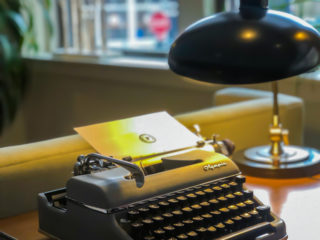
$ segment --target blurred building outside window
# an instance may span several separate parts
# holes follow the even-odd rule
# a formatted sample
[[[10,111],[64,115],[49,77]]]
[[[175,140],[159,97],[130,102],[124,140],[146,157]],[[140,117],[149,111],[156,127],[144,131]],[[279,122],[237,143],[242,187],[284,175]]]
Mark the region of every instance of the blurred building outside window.
[[[166,54],[171,44],[178,34],[178,22],[179,12],[177,0],[24,0],[30,11],[33,11],[36,19],[34,26],[36,32],[43,35],[47,27],[43,22],[44,15],[42,6],[44,2],[50,2],[50,7],[49,14],[53,28],[52,40],[37,37],[41,41],[53,42],[51,47],[41,47],[46,50],[58,54],[63,54],[92,56],[107,55],[112,52],[137,53],[153,53]],[[42,24],[37,23],[38,19]]]

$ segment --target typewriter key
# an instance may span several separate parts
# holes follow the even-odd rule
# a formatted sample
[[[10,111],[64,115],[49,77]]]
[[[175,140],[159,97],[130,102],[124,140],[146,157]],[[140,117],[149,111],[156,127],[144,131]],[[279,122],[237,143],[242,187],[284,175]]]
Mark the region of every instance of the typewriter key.
[[[246,210],[246,204],[245,204],[242,202],[239,203],[235,205],[239,208],[239,213],[241,213],[241,214],[245,212]]]
[[[185,226],[186,229],[189,229],[195,225],[192,224],[194,224],[193,220],[189,219],[185,220],[182,221],[182,222]]]
[[[223,193],[222,188],[218,186],[214,186],[213,188],[212,186],[212,190],[214,191],[215,196],[221,196]]]
[[[227,205],[228,201],[228,199],[226,197],[222,196],[218,198],[219,203],[218,204],[219,207],[223,207]]]
[[[213,226],[209,226],[207,229],[206,233],[206,237],[215,237],[217,234],[217,229]]]
[[[229,209],[224,207],[225,208],[220,208],[219,210],[222,214],[223,221],[224,220],[230,218],[230,210]]]
[[[154,221],[155,227],[155,228],[159,228],[164,222],[164,218],[161,216],[155,216],[151,219]]]
[[[155,240],[157,239],[153,236],[146,236],[145,235],[144,240]]]
[[[199,204],[202,208],[202,213],[206,213],[210,211],[211,209],[211,204],[209,202],[205,201],[203,202],[202,202]]]
[[[246,177],[242,175],[239,175],[235,177],[235,182],[237,182],[241,187],[244,182],[245,184],[246,178]]]
[[[210,199],[208,202],[210,203],[211,209],[218,209],[219,207],[219,201],[217,199],[213,198],[214,199]]]
[[[194,223],[194,226],[197,227],[201,227],[203,223],[204,218],[203,218],[200,216],[195,216],[197,217],[193,217],[192,219]]]
[[[233,181],[229,183],[229,185],[231,189],[232,192],[241,190],[241,188],[238,183],[237,183]]]
[[[236,216],[231,219],[233,220],[235,224],[234,225],[234,230],[238,230],[242,228],[242,225],[243,221],[242,217],[238,216]]]
[[[263,221],[267,221],[270,216],[270,207],[265,205],[261,205],[263,206],[258,206],[256,209],[259,213],[263,220]]]
[[[195,194],[191,193],[190,193],[186,195],[187,198],[190,203],[195,203],[197,199],[197,196]]]
[[[225,194],[227,194],[231,192],[231,188],[230,188],[229,184],[223,184],[219,186],[222,188],[222,192]]]
[[[166,225],[168,226],[164,226],[163,229],[166,233],[167,238],[168,237],[173,236],[176,230],[175,227],[174,227],[171,225]]]
[[[162,215],[163,219],[164,217],[164,223],[166,223],[166,224],[174,222],[175,218],[174,220],[174,217],[172,213],[165,213],[163,214]]]
[[[166,236],[166,232],[162,229],[160,228],[153,231],[153,232],[156,237],[156,239],[164,239]]]
[[[230,216],[233,217],[238,215],[239,213],[240,215],[239,209],[240,208],[235,205],[230,205],[231,206],[228,206],[229,211],[230,209]]]
[[[197,197],[199,201],[204,200],[206,195],[203,191],[199,191],[195,192],[195,194]]]
[[[198,228],[195,230],[197,233],[200,239],[206,239],[207,228],[203,227],[199,227],[201,228]]]
[[[141,217],[143,218],[147,217],[150,213],[150,209],[147,207],[142,207],[138,209],[139,212]]]
[[[186,207],[188,204],[188,200],[187,202],[188,199],[184,196],[179,196],[176,198],[179,202],[179,207]]]
[[[254,209],[255,210],[250,211],[249,213],[252,217],[252,222],[258,222],[256,223],[260,222],[260,218],[261,218],[258,211]]]
[[[159,213],[160,209],[160,206],[157,204],[151,204],[147,207],[149,207],[151,214],[155,214]]]
[[[213,226],[216,228],[217,232],[217,236],[219,236],[225,233],[226,229],[225,225],[224,224],[220,222],[221,223],[219,223]]]
[[[178,200],[174,198],[171,198],[166,201],[169,203],[169,208],[173,210],[177,208],[179,205],[179,201]]]
[[[213,217],[211,214],[207,213],[200,216],[204,219],[204,224],[202,224],[206,227],[210,225],[211,223],[212,225]]]
[[[183,234],[181,234],[177,236],[177,239],[179,240],[183,240],[181,239],[185,240],[183,239],[189,239],[187,235]]]
[[[246,210],[249,211],[253,210],[255,206],[255,203],[251,200],[247,200],[244,202],[246,205]]]
[[[202,211],[202,207],[198,204],[195,204],[190,207],[193,209],[193,213],[196,215],[201,214],[202,213],[201,209]]]
[[[158,204],[160,208],[161,211],[164,212],[169,211],[169,203],[166,201],[160,201]]]
[[[187,233],[188,239],[193,240],[194,240],[198,239],[198,235],[195,231],[191,231]]]
[[[245,199],[253,199],[253,191],[249,190],[243,190],[243,193],[245,197]]]
[[[247,226],[248,226],[248,225],[251,221],[252,217],[249,213],[245,213],[240,216],[242,217],[244,221],[244,225]]]
[[[206,199],[210,199],[214,194],[214,191],[212,189],[208,188],[204,189],[203,191],[206,195]]]
[[[216,210],[217,211],[210,211],[210,213],[213,217],[212,220],[214,224],[215,224],[221,221],[222,219],[222,214],[221,212]]]
[[[226,230],[229,232],[232,232],[234,229],[234,225],[235,225],[234,221],[233,221],[230,219],[229,219],[225,221],[224,224],[226,226]]]
[[[171,213],[173,216],[175,218],[172,220],[176,222],[181,220],[183,215],[183,212],[179,210],[174,210],[176,211],[172,211]]]
[[[137,220],[140,216],[139,211],[135,210],[129,210],[131,211],[127,211],[129,212],[127,213],[129,221],[133,222]]]
[[[234,204],[235,202],[236,197],[232,194],[227,194],[226,197],[228,201],[228,204]]]
[[[185,224],[184,224],[181,222],[177,222],[172,225],[175,227],[176,230],[175,233],[177,235],[183,233],[185,230]]]
[[[243,201],[244,199],[244,194],[242,192],[238,191],[232,194],[234,195],[236,199],[234,200],[237,202]]]
[[[193,209],[189,207],[185,207],[180,210],[182,211],[185,218],[189,218],[193,216]]]

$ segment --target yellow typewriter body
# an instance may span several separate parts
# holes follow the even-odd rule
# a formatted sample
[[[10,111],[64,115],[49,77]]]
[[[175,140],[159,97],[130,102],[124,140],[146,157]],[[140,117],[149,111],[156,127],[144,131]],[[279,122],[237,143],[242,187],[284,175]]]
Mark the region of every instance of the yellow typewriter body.
[[[252,191],[246,190],[243,186],[245,179],[234,162],[224,155],[215,152],[210,141],[206,141],[190,132],[166,113],[158,113],[130,119],[76,129],[100,154],[91,154],[79,157],[75,170],[80,175],[71,177],[64,188],[39,194],[39,230],[47,235],[57,239],[124,239],[128,240],[179,239],[200,239],[266,240],[287,238],[284,222],[276,216],[254,196]],[[128,145],[126,149],[124,142]]]

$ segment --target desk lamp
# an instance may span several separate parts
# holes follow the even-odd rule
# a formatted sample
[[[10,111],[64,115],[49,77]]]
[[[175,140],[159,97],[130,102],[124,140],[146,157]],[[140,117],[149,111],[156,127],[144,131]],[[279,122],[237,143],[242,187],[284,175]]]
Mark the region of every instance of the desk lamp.
[[[283,140],[287,139],[288,133],[281,128],[277,99],[278,91],[277,80],[297,75],[313,69],[320,63],[320,34],[310,25],[303,20],[289,14],[268,9],[268,0],[240,0],[240,7],[238,12],[224,12],[203,19],[191,25],[175,40],[170,50],[168,62],[172,71],[178,74],[201,81],[226,84],[242,84],[272,82],[273,90],[273,123],[270,129],[271,146],[262,146],[250,149],[235,155],[234,159],[244,173],[264,177],[271,177],[284,178],[308,176],[320,172],[320,156],[316,150],[293,146],[283,146]]]

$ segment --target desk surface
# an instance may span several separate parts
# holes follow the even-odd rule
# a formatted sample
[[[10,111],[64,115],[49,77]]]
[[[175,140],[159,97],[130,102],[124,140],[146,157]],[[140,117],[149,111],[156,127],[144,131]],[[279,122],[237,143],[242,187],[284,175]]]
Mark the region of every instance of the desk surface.
[[[306,178],[286,180],[263,179],[259,178],[247,177],[247,188],[254,190],[255,195],[264,203],[271,206],[273,212],[285,220],[287,227],[287,231],[289,236],[289,240],[299,240],[303,239],[310,240],[316,240],[320,239],[320,229],[318,217],[320,216],[320,174],[311,178]],[[19,239],[32,240],[42,240],[49,239],[37,232],[38,226],[38,216],[36,211],[5,219],[0,220],[0,230],[6,232]]]

